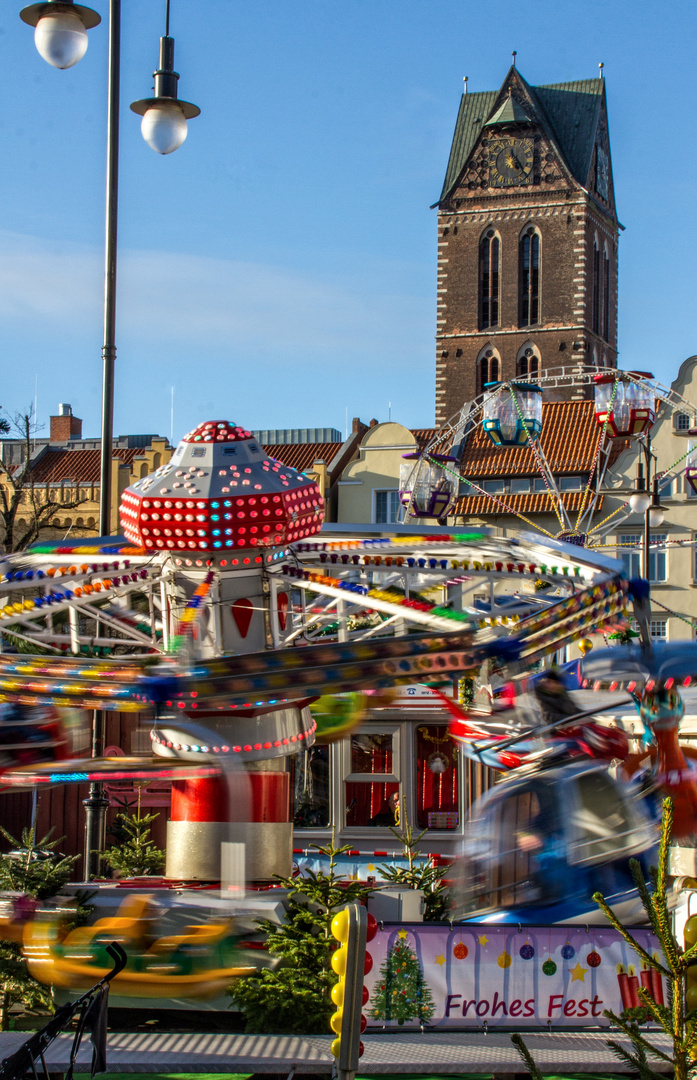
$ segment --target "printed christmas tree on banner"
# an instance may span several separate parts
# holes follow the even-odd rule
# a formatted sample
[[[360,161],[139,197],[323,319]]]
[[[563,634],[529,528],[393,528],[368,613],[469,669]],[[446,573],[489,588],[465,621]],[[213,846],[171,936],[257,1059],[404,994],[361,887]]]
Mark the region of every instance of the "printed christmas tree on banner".
[[[406,1021],[416,1018],[423,1023],[429,1021],[433,1015],[434,1009],[433,1000],[430,989],[424,978],[419,961],[414,951],[403,938],[399,938],[389,952],[380,970],[380,974],[375,987],[369,1015],[372,1019],[389,1021],[396,1020],[401,1026]]]

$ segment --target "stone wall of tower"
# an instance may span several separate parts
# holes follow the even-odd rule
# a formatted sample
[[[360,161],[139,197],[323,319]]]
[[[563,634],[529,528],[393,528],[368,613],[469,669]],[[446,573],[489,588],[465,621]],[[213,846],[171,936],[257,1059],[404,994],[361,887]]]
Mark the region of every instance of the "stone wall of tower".
[[[484,197],[454,198],[447,207],[440,207],[438,219],[438,287],[436,379],[436,425],[442,424],[482,391],[478,381],[478,359],[487,348],[500,358],[500,377],[507,380],[517,376],[520,351],[530,346],[544,369],[578,361],[589,363],[596,357],[599,366],[617,366],[617,225],[585,192],[569,189],[544,192],[537,187],[533,190],[490,194]],[[540,234],[540,315],[538,324],[519,328],[519,239],[527,226],[534,226]],[[480,330],[479,269],[479,243],[487,229],[494,229],[500,240],[500,308],[498,326]],[[604,253],[606,245],[610,264],[609,340],[592,331],[594,237]],[[561,396],[573,396],[571,390]]]

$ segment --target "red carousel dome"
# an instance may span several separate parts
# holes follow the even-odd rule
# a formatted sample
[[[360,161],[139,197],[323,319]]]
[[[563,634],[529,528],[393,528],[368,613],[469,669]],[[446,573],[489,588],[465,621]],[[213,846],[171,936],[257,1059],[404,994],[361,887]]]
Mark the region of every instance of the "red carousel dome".
[[[314,535],[322,527],[324,503],[318,485],[303,474],[266,455],[256,439],[244,428],[226,420],[202,423],[183,438],[169,462],[127,488],[121,497],[120,514],[123,531],[128,540],[149,550],[216,551],[279,546]]]

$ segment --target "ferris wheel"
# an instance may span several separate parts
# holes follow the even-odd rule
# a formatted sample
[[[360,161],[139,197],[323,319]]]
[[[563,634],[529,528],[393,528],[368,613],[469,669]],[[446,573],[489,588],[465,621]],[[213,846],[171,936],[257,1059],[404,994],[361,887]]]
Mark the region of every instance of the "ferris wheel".
[[[490,513],[508,512],[544,535],[585,547],[604,547],[607,536],[628,513],[646,509],[645,500],[633,493],[605,519],[596,521],[606,487],[608,470],[623,451],[633,445],[646,447],[656,418],[678,412],[687,416],[689,429],[697,428],[697,407],[646,372],[599,370],[594,366],[568,365],[539,372],[533,381],[514,380],[486,384],[483,394],[463,407],[438,430],[423,450],[405,456],[400,473],[400,497],[406,521],[435,519],[442,520],[451,514],[464,485],[466,494],[483,496],[490,503]],[[591,435],[591,461],[580,493],[563,490],[558,469],[544,452],[543,400],[545,393],[579,391],[586,396],[592,391],[596,430]],[[494,446],[503,454],[514,448],[528,451],[526,471],[539,477],[534,487],[548,496],[550,513],[556,518],[556,527],[550,531],[525,515],[505,493],[490,490],[481,479],[481,470],[471,468],[472,451]],[[687,481],[697,492],[697,464],[690,463],[691,447],[660,473],[661,481],[684,472]],[[491,473],[505,475],[506,460],[504,456]],[[569,430],[568,439],[578,434]]]

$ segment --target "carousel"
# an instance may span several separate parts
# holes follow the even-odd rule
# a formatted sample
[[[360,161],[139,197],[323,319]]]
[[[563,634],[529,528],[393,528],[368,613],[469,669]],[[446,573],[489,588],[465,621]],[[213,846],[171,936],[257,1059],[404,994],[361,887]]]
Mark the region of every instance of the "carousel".
[[[42,544],[2,561],[0,633],[13,650],[0,653],[0,685],[8,750],[0,775],[3,790],[45,792],[66,785],[105,785],[116,777],[171,782],[165,877],[154,886],[139,885],[158,902],[132,910],[115,909],[75,938],[60,925],[60,917],[23,920],[22,940],[39,979],[76,989],[97,979],[106,937],[120,927],[131,960],[119,977],[123,994],[197,996],[209,984],[241,974],[245,965],[234,951],[234,926],[211,915],[207,932],[191,926],[169,933],[161,915],[188,889],[220,884],[226,854],[244,852],[243,881],[259,887],[308,864],[310,844],[333,834],[352,843],[353,875],[368,878],[398,844],[394,829],[412,822],[426,830],[425,854],[456,857],[472,792],[470,762],[449,722],[463,680],[490,663],[520,676],[597,627],[622,627],[629,605],[645,620],[641,583],[624,580],[620,565],[603,553],[535,535],[500,538],[483,529],[450,529],[421,522],[386,535],[363,528],[323,527],[321,493],[306,477],[267,457],[246,429],[218,420],[200,425],[184,438],[169,462],[125,491],[120,506],[125,536],[72,545]],[[78,756],[61,735],[66,708],[138,714],[147,727],[151,756]],[[444,503],[414,484],[425,520],[443,512]],[[534,768],[541,732],[533,729],[520,768]],[[485,586],[491,602],[467,604],[464,583]],[[644,844],[644,821],[638,813],[629,822],[633,849]],[[500,439],[520,437],[501,411],[494,432]],[[517,735],[523,714],[516,708],[506,724]],[[466,742],[481,749],[482,732]],[[447,477],[451,462],[435,462]],[[524,389],[533,405],[540,395]]]

